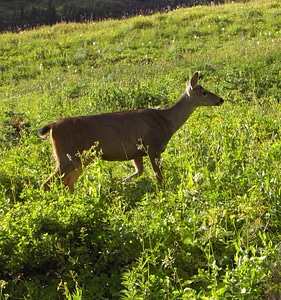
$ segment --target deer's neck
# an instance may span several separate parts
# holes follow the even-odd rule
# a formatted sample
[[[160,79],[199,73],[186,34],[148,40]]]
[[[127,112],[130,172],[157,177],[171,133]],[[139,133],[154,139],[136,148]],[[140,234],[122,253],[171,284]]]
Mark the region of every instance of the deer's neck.
[[[181,97],[175,104],[168,108],[164,110],[163,111],[165,115],[166,118],[169,119],[172,128],[171,128],[173,133],[177,131],[186,121],[188,118],[194,111],[197,107],[198,106],[193,105],[191,100],[187,93],[184,93]]]

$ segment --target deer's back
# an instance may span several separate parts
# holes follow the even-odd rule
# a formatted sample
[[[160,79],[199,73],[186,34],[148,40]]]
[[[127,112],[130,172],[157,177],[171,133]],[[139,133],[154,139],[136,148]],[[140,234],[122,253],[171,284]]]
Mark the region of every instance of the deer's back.
[[[57,151],[64,154],[67,153],[73,156],[78,152],[82,153],[85,150],[90,149],[97,141],[102,153],[102,158],[106,160],[128,160],[140,156],[146,155],[145,150],[151,148],[157,148],[157,151],[163,152],[172,134],[169,127],[169,122],[161,115],[161,110],[149,109],[142,110],[136,110],[88,116],[74,117],[66,118],[58,121],[52,124],[52,135]],[[146,148],[141,150],[139,146],[141,144]]]

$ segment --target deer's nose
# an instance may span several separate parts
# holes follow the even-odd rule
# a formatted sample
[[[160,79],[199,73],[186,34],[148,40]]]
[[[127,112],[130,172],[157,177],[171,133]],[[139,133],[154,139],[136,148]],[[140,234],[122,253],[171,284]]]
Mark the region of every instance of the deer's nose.
[[[224,99],[222,98],[220,98],[218,104],[218,105],[222,105],[224,103]]]

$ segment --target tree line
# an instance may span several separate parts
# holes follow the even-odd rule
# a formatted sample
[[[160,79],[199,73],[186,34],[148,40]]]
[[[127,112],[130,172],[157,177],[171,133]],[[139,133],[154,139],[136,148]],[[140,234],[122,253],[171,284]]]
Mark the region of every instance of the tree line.
[[[40,25],[52,25],[56,23],[64,21],[68,22],[72,21],[77,22],[81,22],[95,20],[100,20],[108,18],[121,18],[133,16],[139,14],[149,14],[174,9],[178,7],[186,7],[196,5],[207,5],[213,3],[217,4],[225,2],[222,0],[153,0],[155,1],[147,0],[43,0],[39,1],[33,0],[0,0],[2,8],[0,11],[0,31],[9,30],[21,30],[25,28],[31,28]]]

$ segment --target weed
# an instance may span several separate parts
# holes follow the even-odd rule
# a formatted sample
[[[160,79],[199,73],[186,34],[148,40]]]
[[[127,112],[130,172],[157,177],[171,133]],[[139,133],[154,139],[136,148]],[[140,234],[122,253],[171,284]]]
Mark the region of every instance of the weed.
[[[168,13],[122,20],[77,24],[59,24],[13,34],[2,33],[0,47],[1,64],[0,159],[0,299],[10,299],[186,299],[280,299],[280,293],[280,161],[281,155],[280,132],[281,127],[279,98],[280,90],[280,5],[278,1],[255,0],[251,2],[177,9]],[[77,185],[77,192],[72,195],[59,186],[44,194],[39,188],[44,177],[53,167],[49,160],[51,154],[50,143],[37,137],[36,130],[49,122],[65,117],[147,107],[162,108],[169,106],[178,98],[191,74],[200,68],[202,84],[227,100],[223,107],[197,110],[171,140],[159,163],[164,164],[165,180],[162,186],[155,186],[151,168],[145,168],[144,176],[123,184],[116,178],[125,178],[130,171],[130,163],[107,163],[98,158],[86,169]],[[93,149],[81,155],[86,160],[97,152]],[[138,146],[146,152],[148,147],[139,141]]]
[[[9,146],[9,145],[14,146],[18,144],[23,136],[29,133],[30,123],[24,121],[25,115],[24,113],[16,113],[12,110],[4,112],[6,117],[3,121],[3,128],[1,133],[3,136],[2,140],[3,138],[2,144]]]
[[[0,280],[0,299],[2,300],[6,300],[10,297],[9,296],[8,294],[3,294],[5,287],[7,284],[7,282],[3,280]]]

